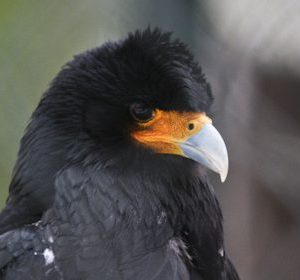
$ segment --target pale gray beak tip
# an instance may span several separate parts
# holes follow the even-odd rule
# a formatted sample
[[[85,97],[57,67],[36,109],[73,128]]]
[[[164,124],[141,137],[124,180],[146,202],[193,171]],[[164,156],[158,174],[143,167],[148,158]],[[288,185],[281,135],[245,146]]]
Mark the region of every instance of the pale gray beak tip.
[[[227,177],[228,171],[228,166],[227,164],[227,169],[223,169],[225,170],[222,172],[220,172],[220,178],[222,183],[224,183]]]

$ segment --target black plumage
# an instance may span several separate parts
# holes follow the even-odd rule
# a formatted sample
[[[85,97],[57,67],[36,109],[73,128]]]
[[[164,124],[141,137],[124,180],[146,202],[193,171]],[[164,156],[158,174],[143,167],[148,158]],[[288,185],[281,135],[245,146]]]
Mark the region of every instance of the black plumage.
[[[205,170],[199,163],[177,155],[157,153],[134,140],[129,133],[136,128],[136,118],[132,118],[132,104],[142,104],[147,108],[157,108],[164,111],[189,112],[208,112],[213,99],[209,86],[201,70],[184,44],[177,40],[172,40],[169,33],[148,29],[143,32],[137,32],[118,42],[111,42],[77,56],[63,68],[53,81],[33,114],[22,141],[10,188],[7,204],[0,216],[0,279],[155,279],[160,280],[193,279],[239,279],[224,250],[222,220],[219,204],[212,189],[209,185]],[[147,110],[142,109],[138,112],[143,116]]]

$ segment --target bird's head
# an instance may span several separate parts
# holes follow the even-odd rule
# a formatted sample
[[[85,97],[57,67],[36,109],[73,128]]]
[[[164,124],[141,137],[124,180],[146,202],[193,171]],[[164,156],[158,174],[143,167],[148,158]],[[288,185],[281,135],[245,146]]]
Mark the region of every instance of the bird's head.
[[[91,162],[97,162],[103,165],[110,166],[117,164],[127,165],[137,163],[142,165],[144,161],[153,159],[156,165],[161,161],[176,161],[183,165],[192,160],[199,163],[220,174],[222,181],[226,178],[228,167],[228,160],[226,148],[223,139],[214,127],[208,113],[213,99],[209,85],[206,81],[201,69],[185,46],[180,41],[171,39],[169,33],[162,33],[158,30],[148,30],[131,34],[126,39],[113,43],[108,43],[99,48],[94,49],[77,56],[62,69],[43,98],[33,117],[45,120],[50,132],[46,133],[47,141],[58,139],[63,139],[64,145],[56,148],[68,150],[68,158],[74,160],[79,159],[87,164]],[[66,151],[61,150],[62,154]]]

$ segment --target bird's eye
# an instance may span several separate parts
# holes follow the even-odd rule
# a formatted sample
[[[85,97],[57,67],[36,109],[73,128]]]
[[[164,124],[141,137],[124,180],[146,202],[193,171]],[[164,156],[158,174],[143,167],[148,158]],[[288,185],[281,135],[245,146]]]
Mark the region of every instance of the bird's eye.
[[[142,104],[136,103],[135,103],[130,106],[130,112],[132,116],[136,121],[144,123],[149,121],[153,119],[155,115],[155,110],[152,109]]]
[[[195,126],[194,123],[189,123],[188,125],[188,129],[191,130],[193,130]]]

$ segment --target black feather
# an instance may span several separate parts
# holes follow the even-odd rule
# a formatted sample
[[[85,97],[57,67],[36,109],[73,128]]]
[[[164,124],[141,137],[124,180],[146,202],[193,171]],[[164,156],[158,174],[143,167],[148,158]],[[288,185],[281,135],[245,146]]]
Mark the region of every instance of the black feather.
[[[207,180],[204,169],[188,159],[175,156],[158,154],[135,143],[129,134],[134,122],[130,113],[130,106],[138,101],[152,108],[182,111],[209,111],[213,99],[210,88],[201,69],[185,45],[178,40],[173,40],[170,34],[148,29],[143,32],[136,31],[120,42],[111,42],[77,56],[62,69],[44,95],[33,115],[22,141],[9,192],[7,204],[0,217],[0,250],[0,265],[2,272],[0,279],[62,279],[118,279],[169,280],[190,279],[194,280],[239,279],[226,254],[220,254],[220,250],[224,250],[222,216],[218,202]],[[56,258],[50,264],[45,264],[45,249],[51,250]],[[37,227],[30,226],[31,239],[27,237],[28,225],[41,220]],[[8,235],[13,237],[13,247],[8,246]]]

